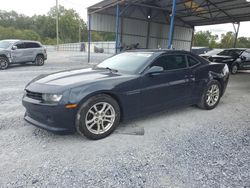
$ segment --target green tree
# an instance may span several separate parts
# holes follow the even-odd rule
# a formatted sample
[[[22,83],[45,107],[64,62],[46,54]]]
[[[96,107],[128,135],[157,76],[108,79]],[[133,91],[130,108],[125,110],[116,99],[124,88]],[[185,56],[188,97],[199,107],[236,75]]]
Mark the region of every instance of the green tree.
[[[250,48],[250,38],[244,37],[240,37],[239,39],[238,37],[237,47],[240,48]]]
[[[85,23],[80,17],[78,13],[76,13],[76,11],[72,9],[66,9],[62,6],[59,6],[59,36],[61,40],[62,41],[66,43],[71,42],[78,42],[79,40],[79,28],[80,26],[81,30],[87,31],[87,28]],[[56,18],[56,7],[52,7],[48,14],[49,16],[50,17],[55,20],[54,22],[55,24]]]
[[[235,40],[235,34],[232,32],[227,32],[226,34],[222,34],[221,36],[221,40],[220,47],[223,48],[232,48],[234,44]]]
[[[36,40],[40,41],[41,39],[39,35],[35,32],[31,30],[23,30],[17,29],[13,27],[4,27],[0,26],[0,40],[7,39],[15,39],[15,38],[27,40]]]
[[[212,33],[208,31],[199,31],[194,34],[193,45],[196,46],[201,46],[205,47],[216,48],[218,47],[218,43],[216,42],[218,39],[218,35],[212,35]]]

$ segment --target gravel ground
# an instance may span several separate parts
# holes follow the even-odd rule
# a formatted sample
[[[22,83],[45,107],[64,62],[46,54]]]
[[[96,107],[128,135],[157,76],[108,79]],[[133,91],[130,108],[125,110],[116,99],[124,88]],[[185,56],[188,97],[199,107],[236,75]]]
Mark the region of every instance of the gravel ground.
[[[0,187],[250,187],[250,73],[242,73],[232,76],[227,91],[220,104],[215,110],[209,111],[201,110],[195,107],[175,109],[130,121],[122,124],[114,134],[102,140],[96,141],[88,140],[77,135],[59,136],[37,128],[26,123],[23,119],[24,109],[21,104],[22,95],[25,84],[37,75],[70,68],[87,67],[86,54],[72,53],[60,53],[50,52],[47,64],[41,68],[29,65],[23,66],[16,66],[0,73],[0,106]],[[95,57],[95,61],[99,61],[103,57],[99,55]]]

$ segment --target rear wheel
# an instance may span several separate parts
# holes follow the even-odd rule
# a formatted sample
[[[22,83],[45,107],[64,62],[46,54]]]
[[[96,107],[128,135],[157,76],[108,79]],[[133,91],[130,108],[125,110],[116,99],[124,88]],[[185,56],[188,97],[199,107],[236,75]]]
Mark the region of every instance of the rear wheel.
[[[0,70],[4,70],[8,68],[9,64],[9,62],[7,58],[5,57],[0,57]]]
[[[35,60],[35,65],[39,66],[43,66],[44,64],[44,57],[41,55],[37,55],[36,59]]]
[[[239,65],[236,64],[232,65],[231,72],[233,74],[237,74],[238,70],[238,66]]]
[[[95,140],[104,138],[111,134],[115,129],[118,125],[120,121],[120,108],[118,104],[113,98],[108,95],[100,94],[102,95],[98,95],[91,98],[83,104],[79,110],[77,115],[76,128],[79,134],[87,137],[87,138]]]
[[[216,80],[212,80],[208,85],[206,89],[204,90],[201,101],[198,105],[200,107],[204,109],[211,110],[215,108],[218,104],[220,100],[221,96],[221,87],[220,83]]]

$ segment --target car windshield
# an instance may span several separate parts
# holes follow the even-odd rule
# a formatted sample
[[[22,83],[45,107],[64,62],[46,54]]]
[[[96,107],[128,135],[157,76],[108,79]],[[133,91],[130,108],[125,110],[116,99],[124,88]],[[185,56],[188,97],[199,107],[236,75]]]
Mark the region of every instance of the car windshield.
[[[244,51],[242,50],[225,50],[221,52],[217,55],[228,56],[230,56],[235,57],[236,55],[236,57],[240,55],[242,55],[240,54]]]
[[[0,41],[0,48],[5,49],[9,48],[14,42],[8,41]]]
[[[112,57],[105,60],[101,63],[97,65],[97,68],[103,68],[113,70],[130,74],[135,74],[153,55],[153,53],[147,52],[125,52]]]

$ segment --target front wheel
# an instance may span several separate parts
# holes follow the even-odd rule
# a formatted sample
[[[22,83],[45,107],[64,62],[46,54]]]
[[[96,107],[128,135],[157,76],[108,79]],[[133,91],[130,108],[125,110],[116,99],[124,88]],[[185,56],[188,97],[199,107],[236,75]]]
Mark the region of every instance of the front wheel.
[[[43,66],[44,64],[44,57],[41,55],[37,55],[36,59],[35,60],[35,65],[39,66]]]
[[[212,80],[208,85],[204,92],[203,93],[201,101],[198,105],[200,107],[204,109],[211,110],[215,108],[218,104],[220,100],[221,96],[221,87],[220,83],[216,80]]]
[[[90,139],[97,140],[106,137],[112,133],[118,125],[120,121],[120,108],[117,102],[113,98],[108,95],[100,94],[102,95],[98,95],[91,98],[82,105],[79,110],[77,114],[76,126],[77,132],[81,135],[85,136]]]
[[[4,57],[0,57],[0,70],[4,70],[8,68],[9,64],[9,63],[8,59]]]

